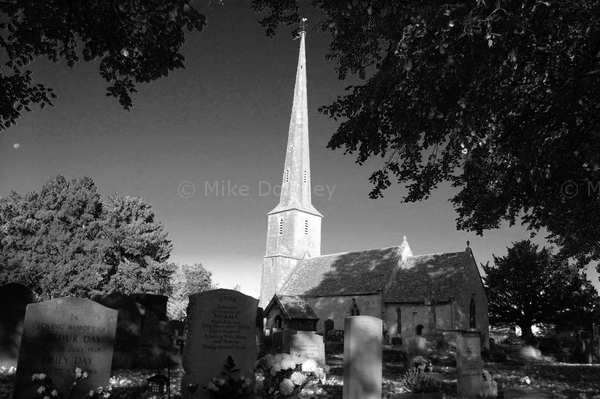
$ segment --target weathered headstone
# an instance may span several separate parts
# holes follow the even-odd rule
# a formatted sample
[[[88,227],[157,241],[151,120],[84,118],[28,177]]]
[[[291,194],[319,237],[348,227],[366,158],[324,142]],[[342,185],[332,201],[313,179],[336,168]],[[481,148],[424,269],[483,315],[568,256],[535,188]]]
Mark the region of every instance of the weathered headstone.
[[[74,387],[72,397],[83,397],[91,390],[107,384],[110,377],[111,364],[118,312],[88,299],[69,297],[65,297],[28,305],[25,318],[23,336],[20,350],[14,394],[14,399],[28,399],[37,397],[32,382],[32,374],[43,373],[49,376],[58,390],[67,397],[75,380],[75,369],[79,368],[88,373],[88,378],[81,381]]]
[[[325,348],[322,336],[313,331],[298,331],[292,330],[285,332],[284,336],[285,344],[284,342],[285,351],[293,355],[297,355],[307,359],[312,359],[321,365],[325,365]]]
[[[345,318],[344,333],[344,368],[343,391],[343,399],[381,399],[382,395],[382,320],[372,316],[354,316]]]
[[[191,295],[188,307],[188,332],[183,358],[184,375],[181,389],[183,398],[205,399],[209,398],[208,392],[203,389],[207,385],[211,378],[218,377],[228,356],[232,357],[242,376],[253,377],[256,355],[256,315],[258,300],[234,290],[218,289]]]
[[[26,306],[34,301],[34,295],[28,288],[20,284],[10,283],[0,287],[0,367],[13,367],[17,365],[17,360],[23,328]]]
[[[481,392],[483,384],[482,375],[483,364],[481,354],[481,339],[478,331],[464,331],[458,334],[456,341],[456,356],[458,380],[458,393],[460,398],[473,398],[478,396]]]

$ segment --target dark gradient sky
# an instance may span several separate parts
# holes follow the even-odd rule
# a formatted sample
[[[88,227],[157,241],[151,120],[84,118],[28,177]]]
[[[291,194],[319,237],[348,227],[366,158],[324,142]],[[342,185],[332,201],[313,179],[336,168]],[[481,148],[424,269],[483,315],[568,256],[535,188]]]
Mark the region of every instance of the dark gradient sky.
[[[279,182],[282,172],[298,49],[287,29],[274,38],[267,38],[246,2],[232,1],[220,6],[202,7],[209,20],[205,32],[189,35],[184,50],[186,67],[157,82],[140,87],[131,111],[124,111],[113,98],[105,97],[105,84],[99,76],[97,64],[80,65],[73,69],[41,61],[33,65],[36,79],[53,87],[58,96],[54,107],[30,112],[14,126],[0,135],[0,197],[12,190],[23,192],[37,189],[48,179],[58,174],[70,177],[91,176],[105,196],[111,193],[139,196],[152,203],[159,219],[164,223],[174,243],[173,261],[189,263],[201,262],[210,270],[221,287],[231,288],[238,283],[247,294],[258,295],[261,263],[265,247],[266,213],[276,205],[277,197],[265,190]],[[324,215],[322,253],[398,245],[405,234],[415,254],[463,250],[468,239],[479,263],[491,260],[491,254],[504,254],[511,242],[529,236],[522,228],[504,228],[487,233],[483,238],[455,230],[455,213],[447,201],[452,190],[442,186],[425,202],[407,205],[400,202],[402,187],[396,187],[388,191],[385,200],[370,200],[368,177],[379,161],[374,161],[363,167],[356,166],[352,157],[324,148],[337,125],[316,111],[318,107],[331,102],[348,83],[338,81],[332,65],[325,60],[328,38],[313,27],[307,32],[308,92],[313,186],[321,186],[325,192],[320,195],[313,194],[313,203]],[[210,193],[215,181],[228,185],[248,185],[248,193]],[[333,190],[331,199],[326,189]]]

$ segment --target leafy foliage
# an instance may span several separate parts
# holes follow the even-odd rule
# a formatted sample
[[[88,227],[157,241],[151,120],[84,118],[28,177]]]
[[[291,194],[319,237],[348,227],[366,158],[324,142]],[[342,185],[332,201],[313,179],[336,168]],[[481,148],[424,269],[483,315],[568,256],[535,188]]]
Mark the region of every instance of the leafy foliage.
[[[488,293],[488,311],[491,323],[503,323],[517,324],[522,329],[524,337],[531,338],[531,325],[538,323],[554,323],[571,327],[584,327],[591,328],[591,322],[600,312],[600,302],[597,292],[580,269],[555,256],[545,248],[538,250],[537,246],[528,241],[515,242],[505,257],[494,257],[494,265],[483,265]]]
[[[385,160],[370,178],[373,188],[371,196],[377,199],[394,182],[406,185],[408,191],[403,201],[411,202],[426,199],[441,182],[449,182],[459,191],[452,199],[459,216],[456,222],[459,228],[478,232],[498,227],[502,222],[514,223],[520,218],[533,232],[544,227],[565,256],[575,256],[582,264],[600,257],[600,3],[595,0],[510,0],[434,1],[355,0],[342,2],[313,0],[311,4],[321,12],[320,28],[331,34],[329,58],[334,61],[341,80],[354,74],[356,83],[332,104],[322,108],[322,112],[342,122],[327,146],[332,149],[343,148],[346,153],[355,154],[358,164],[379,156]],[[297,24],[299,2],[291,0],[253,0],[254,8],[262,13],[260,21],[271,35],[280,24]]]
[[[152,292],[168,294],[172,265],[165,263],[170,253],[172,246],[162,225],[156,222],[151,206],[138,198],[113,196],[103,203],[93,181],[89,177],[68,181],[61,175],[44,185],[40,191],[21,195],[14,192],[0,200],[0,279],[2,283],[18,282],[27,286],[43,298],[49,298],[70,295],[89,297],[96,294],[118,291],[125,293],[140,292]]]
[[[213,288],[211,273],[204,268],[202,264],[197,263],[193,265],[183,265],[175,266],[175,272],[172,274],[170,284],[172,291],[168,304],[168,308],[169,318],[173,320],[182,320],[186,317],[189,295],[201,292]]]
[[[409,392],[418,393],[426,393],[441,392],[441,383],[423,371],[416,368],[411,368],[404,373],[400,380],[400,386]]]
[[[216,399],[241,399],[253,397],[253,393],[254,389],[253,384],[254,376],[248,376],[240,375],[240,369],[236,366],[235,362],[231,356],[228,356],[219,377],[213,377],[209,382],[205,388],[211,398]]]
[[[69,2],[54,0],[40,2],[33,0],[8,0],[0,3],[0,47],[8,60],[0,69],[0,130],[13,124],[23,111],[29,111],[32,104],[43,106],[51,104],[54,93],[42,84],[34,84],[29,66],[37,58],[42,57],[54,62],[63,62],[70,67],[81,61],[98,61],[100,75],[108,82],[107,95],[115,97],[126,110],[132,106],[131,96],[136,90],[136,83],[146,83],[167,75],[169,71],[183,67],[183,56],[180,52],[185,31],[201,31],[205,23],[205,17],[192,8],[186,0],[128,0]]]

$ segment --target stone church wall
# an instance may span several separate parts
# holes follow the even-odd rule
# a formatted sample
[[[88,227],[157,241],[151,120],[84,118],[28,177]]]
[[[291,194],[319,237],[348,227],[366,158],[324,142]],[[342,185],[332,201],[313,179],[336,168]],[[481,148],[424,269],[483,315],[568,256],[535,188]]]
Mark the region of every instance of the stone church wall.
[[[328,319],[332,319],[334,323],[334,329],[339,330],[343,330],[344,326],[344,318],[351,315],[352,303],[352,299],[355,298],[361,315],[367,315],[381,318],[382,310],[381,296],[378,294],[371,295],[340,296],[322,297],[305,297],[305,299],[310,305],[319,318],[317,325],[317,332],[324,333],[324,322]]]
[[[476,327],[482,334],[482,342],[485,347],[489,347],[489,331],[488,310],[487,299],[480,275],[475,262],[473,262],[471,267],[467,268],[468,271],[464,277],[463,288],[457,293],[455,315],[458,329],[469,329],[469,309],[471,298],[474,298],[476,311]]]
[[[423,335],[427,336],[432,333],[432,329],[434,320],[433,313],[433,309],[435,309],[435,328],[438,330],[452,329],[452,308],[450,304],[437,304],[434,308],[428,305],[422,304],[410,304],[386,303],[384,314],[384,327],[387,331],[389,337],[410,337],[416,335],[416,327],[423,324]],[[400,309],[401,321],[400,325],[401,331],[398,331],[398,309]]]

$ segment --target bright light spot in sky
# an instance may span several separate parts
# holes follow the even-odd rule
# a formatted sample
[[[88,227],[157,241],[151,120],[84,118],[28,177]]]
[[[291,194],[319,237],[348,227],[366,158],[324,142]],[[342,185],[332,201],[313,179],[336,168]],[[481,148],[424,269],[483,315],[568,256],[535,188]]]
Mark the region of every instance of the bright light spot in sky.
[[[14,143],[13,146],[14,149],[16,149],[20,148],[20,143]]]

